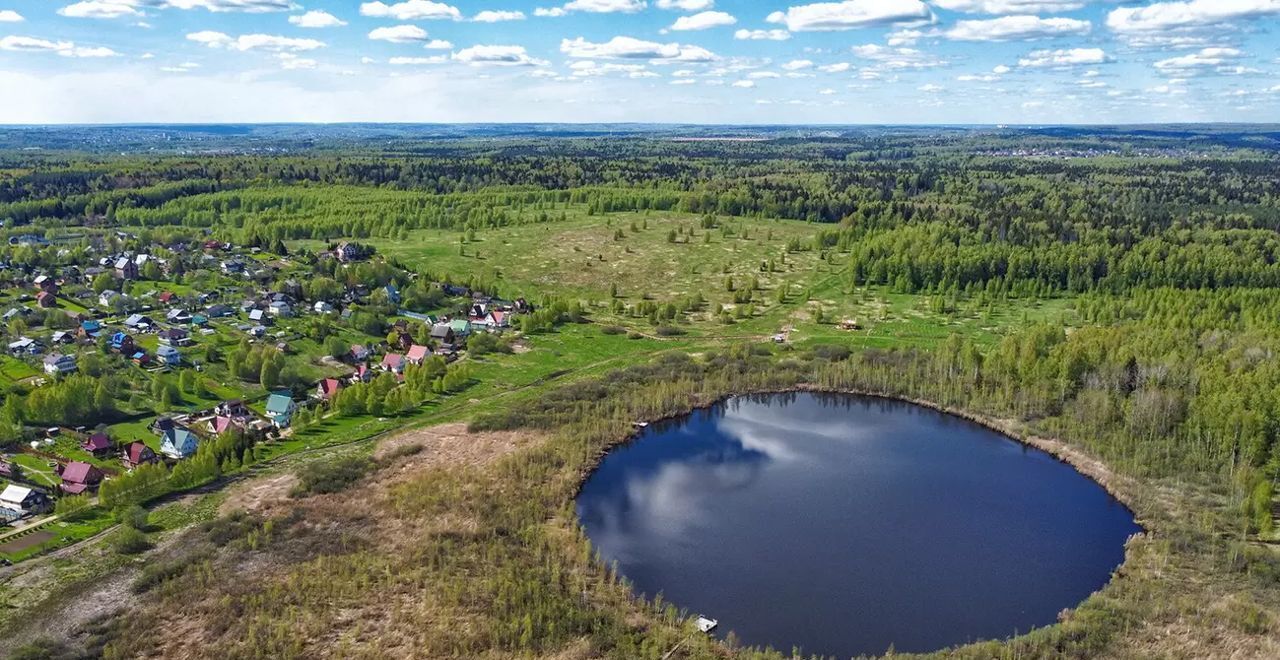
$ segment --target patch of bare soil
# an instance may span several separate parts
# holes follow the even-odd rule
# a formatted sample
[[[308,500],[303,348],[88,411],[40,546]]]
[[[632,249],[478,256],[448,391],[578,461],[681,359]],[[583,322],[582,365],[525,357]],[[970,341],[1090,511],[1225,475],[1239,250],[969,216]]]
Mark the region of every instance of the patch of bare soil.
[[[227,515],[238,511],[270,517],[274,515],[283,503],[288,501],[290,492],[298,481],[296,476],[291,473],[266,476],[233,485],[219,509],[220,515]]]

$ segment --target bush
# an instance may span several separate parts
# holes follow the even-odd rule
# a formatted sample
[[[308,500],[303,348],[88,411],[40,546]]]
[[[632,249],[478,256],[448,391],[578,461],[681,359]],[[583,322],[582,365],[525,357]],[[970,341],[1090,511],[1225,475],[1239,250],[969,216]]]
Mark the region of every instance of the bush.
[[[828,344],[820,344],[813,346],[812,351],[815,356],[822,359],[834,362],[842,361],[848,358],[851,353],[850,349],[844,346]]]
[[[139,554],[151,548],[152,546],[146,535],[134,527],[128,526],[124,526],[116,533],[112,539],[112,544],[117,553],[127,555]]]
[[[619,335],[623,334],[627,331],[620,326],[614,325],[609,325],[601,327],[601,332],[606,335]]]
[[[638,332],[633,331],[628,333],[627,338],[633,340],[640,339],[644,336]]]
[[[373,464],[367,457],[348,457],[313,463],[305,466],[298,472],[299,482],[291,494],[295,497],[299,497],[312,494],[322,494],[338,492],[347,488],[359,480],[373,468]]]
[[[683,330],[674,326],[663,325],[656,328],[655,333],[661,337],[671,337],[685,334]]]
[[[149,531],[149,514],[147,510],[137,504],[129,507],[120,509],[116,511],[115,516],[119,522],[129,528],[143,532]]]

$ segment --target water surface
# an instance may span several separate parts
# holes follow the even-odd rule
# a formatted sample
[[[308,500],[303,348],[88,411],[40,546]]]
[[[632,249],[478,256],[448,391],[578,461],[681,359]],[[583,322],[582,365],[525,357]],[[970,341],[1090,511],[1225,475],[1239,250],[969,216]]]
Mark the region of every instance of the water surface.
[[[1092,481],[1048,455],[974,423],[911,404],[864,397],[799,393],[736,398],[684,418],[652,425],[634,441],[611,452],[585,485],[576,505],[592,543],[642,592],[720,620],[722,635],[731,629],[744,643],[844,657],[887,650],[926,651],[980,639],[998,639],[1054,622],[1060,610],[1073,607],[1105,583],[1123,559],[1123,541],[1138,530],[1131,513]]]

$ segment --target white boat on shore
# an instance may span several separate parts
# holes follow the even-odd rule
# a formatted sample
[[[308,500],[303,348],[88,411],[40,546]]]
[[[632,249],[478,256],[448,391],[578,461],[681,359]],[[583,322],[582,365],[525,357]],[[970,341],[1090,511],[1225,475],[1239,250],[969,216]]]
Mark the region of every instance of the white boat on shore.
[[[700,632],[709,633],[718,626],[718,620],[699,615],[696,620],[696,625]]]

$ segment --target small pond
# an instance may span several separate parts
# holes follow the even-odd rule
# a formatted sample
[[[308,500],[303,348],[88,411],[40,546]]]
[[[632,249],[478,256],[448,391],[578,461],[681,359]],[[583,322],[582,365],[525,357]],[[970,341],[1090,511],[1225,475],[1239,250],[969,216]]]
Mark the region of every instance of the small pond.
[[[635,440],[612,451],[584,485],[577,502],[578,515],[596,549],[642,592],[720,621],[719,635],[732,630],[742,643],[844,657],[895,650],[918,652],[984,639],[1001,639],[1055,622],[1060,611],[1074,607],[1105,583],[1123,559],[1125,539],[1139,530],[1132,513],[1091,480],[1051,456],[970,421],[911,404],[860,396],[790,393],[735,398],[688,416],[648,426]]]

